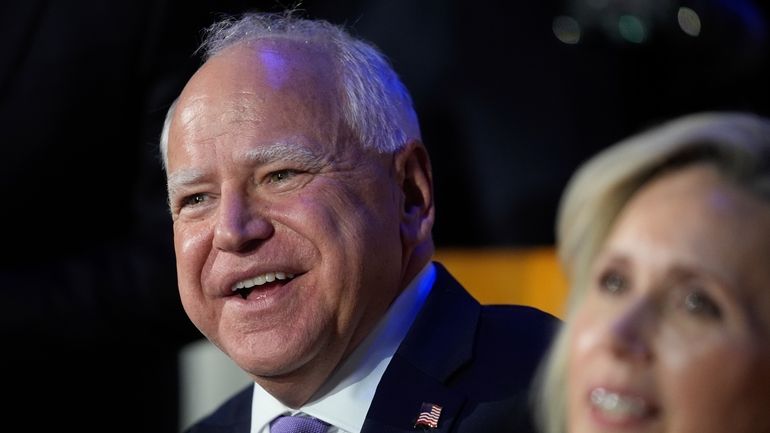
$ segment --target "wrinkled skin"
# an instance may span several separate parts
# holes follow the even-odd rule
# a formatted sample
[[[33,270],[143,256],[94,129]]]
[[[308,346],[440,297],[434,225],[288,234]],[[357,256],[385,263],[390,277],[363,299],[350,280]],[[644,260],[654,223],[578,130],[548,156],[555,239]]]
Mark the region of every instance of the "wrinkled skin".
[[[343,122],[332,64],[327,54],[316,47],[284,40],[232,46],[208,61],[190,81],[180,97],[169,131],[168,171],[180,294],[186,312],[202,333],[275,396],[290,406],[299,406],[307,400],[343,358],[365,337],[407,283],[429,259],[432,251],[430,232],[433,220],[432,185],[427,152],[415,136],[395,155],[363,150]],[[262,275],[275,273],[284,278],[240,293],[232,290]]]

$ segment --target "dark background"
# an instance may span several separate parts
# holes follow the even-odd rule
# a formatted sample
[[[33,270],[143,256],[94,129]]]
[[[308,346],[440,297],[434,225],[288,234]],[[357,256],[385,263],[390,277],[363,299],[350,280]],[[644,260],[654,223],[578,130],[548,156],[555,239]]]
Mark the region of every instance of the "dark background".
[[[177,295],[170,223],[165,202],[164,179],[157,156],[157,142],[165,110],[201,61],[193,53],[200,40],[200,30],[223,14],[255,9],[277,11],[294,2],[254,1],[110,0],[0,0],[0,190],[2,194],[2,261],[0,265],[0,369],[9,421],[29,431],[177,432],[177,350],[201,337],[184,315]],[[434,166],[437,208],[436,246],[551,246],[556,208],[563,186],[578,164],[605,146],[640,129],[673,116],[699,110],[742,109],[770,115],[769,5],[758,0],[562,0],[558,1],[426,0],[307,0],[298,5],[304,15],[341,24],[383,49],[412,93]],[[702,29],[697,37],[686,34],[678,22],[678,10],[686,5],[699,15]]]
[[[752,110],[767,115],[770,108],[770,52],[767,2],[748,0],[579,0],[557,1],[349,0],[303,2],[309,15],[325,17],[334,22],[347,24],[354,32],[378,45],[389,57],[411,91],[422,123],[423,137],[433,157],[437,199],[437,221],[434,233],[438,246],[524,246],[552,244],[556,205],[567,180],[578,164],[603,147],[642,128],[677,115],[700,110]],[[580,41],[575,44],[562,43],[555,35],[554,19],[560,16],[572,17],[580,28]],[[698,37],[685,34],[677,19],[679,7],[689,7],[699,15],[701,26]],[[642,38],[638,30],[621,33],[621,24],[630,18],[643,25]]]
[[[0,0],[0,188],[1,200],[0,251],[0,380],[2,384],[4,429],[35,432],[178,432],[178,352],[181,347],[202,337],[183,313],[177,292],[170,220],[165,201],[164,177],[157,156],[158,135],[166,109],[200,62],[191,54],[199,43],[199,30],[213,21],[212,11],[241,10],[225,1],[143,0]]]

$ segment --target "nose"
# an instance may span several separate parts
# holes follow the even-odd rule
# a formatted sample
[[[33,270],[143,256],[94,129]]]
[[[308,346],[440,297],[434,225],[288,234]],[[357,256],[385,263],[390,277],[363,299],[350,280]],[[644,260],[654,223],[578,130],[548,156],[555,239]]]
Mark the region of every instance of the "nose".
[[[650,361],[653,357],[652,343],[651,339],[654,333],[656,312],[648,300],[641,299],[635,301],[629,305],[614,318],[609,329],[609,347],[615,356],[633,361],[642,362]]]
[[[258,209],[259,205],[254,198],[249,199],[248,195],[232,191],[222,193],[220,200],[214,233],[214,247],[222,251],[238,253],[246,252],[253,249],[266,239],[273,235],[274,229],[272,222]]]

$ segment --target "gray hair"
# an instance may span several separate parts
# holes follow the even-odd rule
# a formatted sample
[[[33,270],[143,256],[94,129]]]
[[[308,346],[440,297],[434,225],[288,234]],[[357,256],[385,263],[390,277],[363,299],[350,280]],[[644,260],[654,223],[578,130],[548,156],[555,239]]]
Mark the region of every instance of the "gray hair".
[[[224,50],[237,44],[254,42],[269,39],[286,39],[316,44],[328,50],[337,68],[336,73],[339,85],[344,121],[364,148],[372,149],[382,153],[394,152],[402,148],[410,138],[419,138],[419,128],[411,97],[388,60],[373,44],[354,37],[343,28],[323,20],[302,19],[295,16],[293,10],[281,14],[269,13],[247,13],[237,18],[231,17],[221,20],[206,29],[204,41],[199,49],[204,55],[206,61],[216,56]],[[164,167],[167,168],[168,134],[176,104],[176,100],[168,110],[160,139],[160,149]]]
[[[636,191],[663,171],[674,170],[683,166],[704,161],[714,164],[724,178],[770,202],[770,120],[750,113],[732,112],[707,112],[687,115],[670,121],[628,138],[602,151],[580,167],[570,180],[560,202],[557,223],[558,256],[570,284],[570,291],[566,320],[536,378],[535,398],[538,423],[544,433],[562,433],[567,430],[566,369],[569,355],[568,347],[574,313],[579,308],[589,283],[589,271],[619,213]]]

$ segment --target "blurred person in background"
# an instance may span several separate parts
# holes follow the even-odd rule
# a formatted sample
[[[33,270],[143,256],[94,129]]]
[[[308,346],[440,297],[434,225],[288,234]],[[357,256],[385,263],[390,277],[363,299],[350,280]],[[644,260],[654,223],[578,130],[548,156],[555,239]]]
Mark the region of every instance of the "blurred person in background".
[[[538,411],[543,433],[578,433],[627,431],[665,433],[770,432],[770,266],[770,119],[743,112],[708,112],[684,116],[655,127],[608,148],[583,165],[570,182],[560,205],[557,235],[559,255],[569,279],[571,289],[568,314],[539,379]]]

